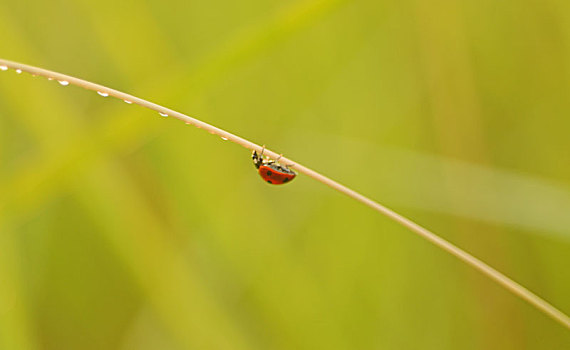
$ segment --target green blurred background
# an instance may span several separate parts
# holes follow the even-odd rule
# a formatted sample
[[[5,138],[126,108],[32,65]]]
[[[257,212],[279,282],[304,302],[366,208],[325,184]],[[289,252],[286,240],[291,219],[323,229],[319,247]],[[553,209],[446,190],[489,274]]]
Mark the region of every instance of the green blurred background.
[[[283,187],[264,185],[255,171],[247,150],[171,118],[81,89],[11,71],[0,73],[0,349],[570,349],[570,332],[466,265],[368,208],[304,176]],[[0,57],[58,71],[110,86],[199,118],[284,154],[333,178],[410,217],[500,270],[570,314],[570,7],[568,0],[518,0],[496,1],[423,0],[167,1],[25,1],[0,2]]]

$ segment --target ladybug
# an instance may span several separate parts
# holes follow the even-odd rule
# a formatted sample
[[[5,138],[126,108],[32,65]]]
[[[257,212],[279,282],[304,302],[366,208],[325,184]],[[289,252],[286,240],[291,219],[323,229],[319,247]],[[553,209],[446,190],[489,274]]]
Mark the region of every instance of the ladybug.
[[[297,174],[286,166],[279,164],[277,159],[277,161],[263,158],[263,149],[260,155],[254,150],[252,154],[252,157],[254,165],[257,168],[260,175],[267,183],[272,184],[284,184],[289,182],[295,178]]]

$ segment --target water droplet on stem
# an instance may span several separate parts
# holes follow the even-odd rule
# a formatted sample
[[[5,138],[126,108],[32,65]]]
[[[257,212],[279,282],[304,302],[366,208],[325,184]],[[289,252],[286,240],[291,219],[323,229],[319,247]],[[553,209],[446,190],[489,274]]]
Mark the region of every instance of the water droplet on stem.
[[[60,85],[65,86],[69,85],[69,82],[67,81],[61,80],[57,82],[59,82],[59,84],[62,84]]]
[[[104,92],[98,91],[96,92],[101,96],[105,97],[109,96],[109,94]]]
[[[168,114],[160,112],[159,111],[159,115],[163,117],[168,117]]]

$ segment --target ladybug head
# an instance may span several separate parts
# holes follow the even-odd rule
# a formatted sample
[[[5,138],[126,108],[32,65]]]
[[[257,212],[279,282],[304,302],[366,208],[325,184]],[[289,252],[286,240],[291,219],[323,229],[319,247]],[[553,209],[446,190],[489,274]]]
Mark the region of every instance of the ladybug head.
[[[252,154],[252,157],[254,165],[258,170],[261,165],[262,165],[263,160],[262,156],[259,156],[255,150],[254,150]]]

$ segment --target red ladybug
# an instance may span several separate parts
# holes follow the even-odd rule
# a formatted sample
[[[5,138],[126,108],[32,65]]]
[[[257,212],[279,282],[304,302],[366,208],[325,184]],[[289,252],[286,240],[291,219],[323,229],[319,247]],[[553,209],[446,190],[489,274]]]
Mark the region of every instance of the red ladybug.
[[[276,161],[263,158],[263,151],[259,156],[254,149],[252,156],[253,162],[258,171],[260,175],[267,183],[272,184],[282,184],[287,183],[294,179],[297,174],[286,166],[281,165]]]

